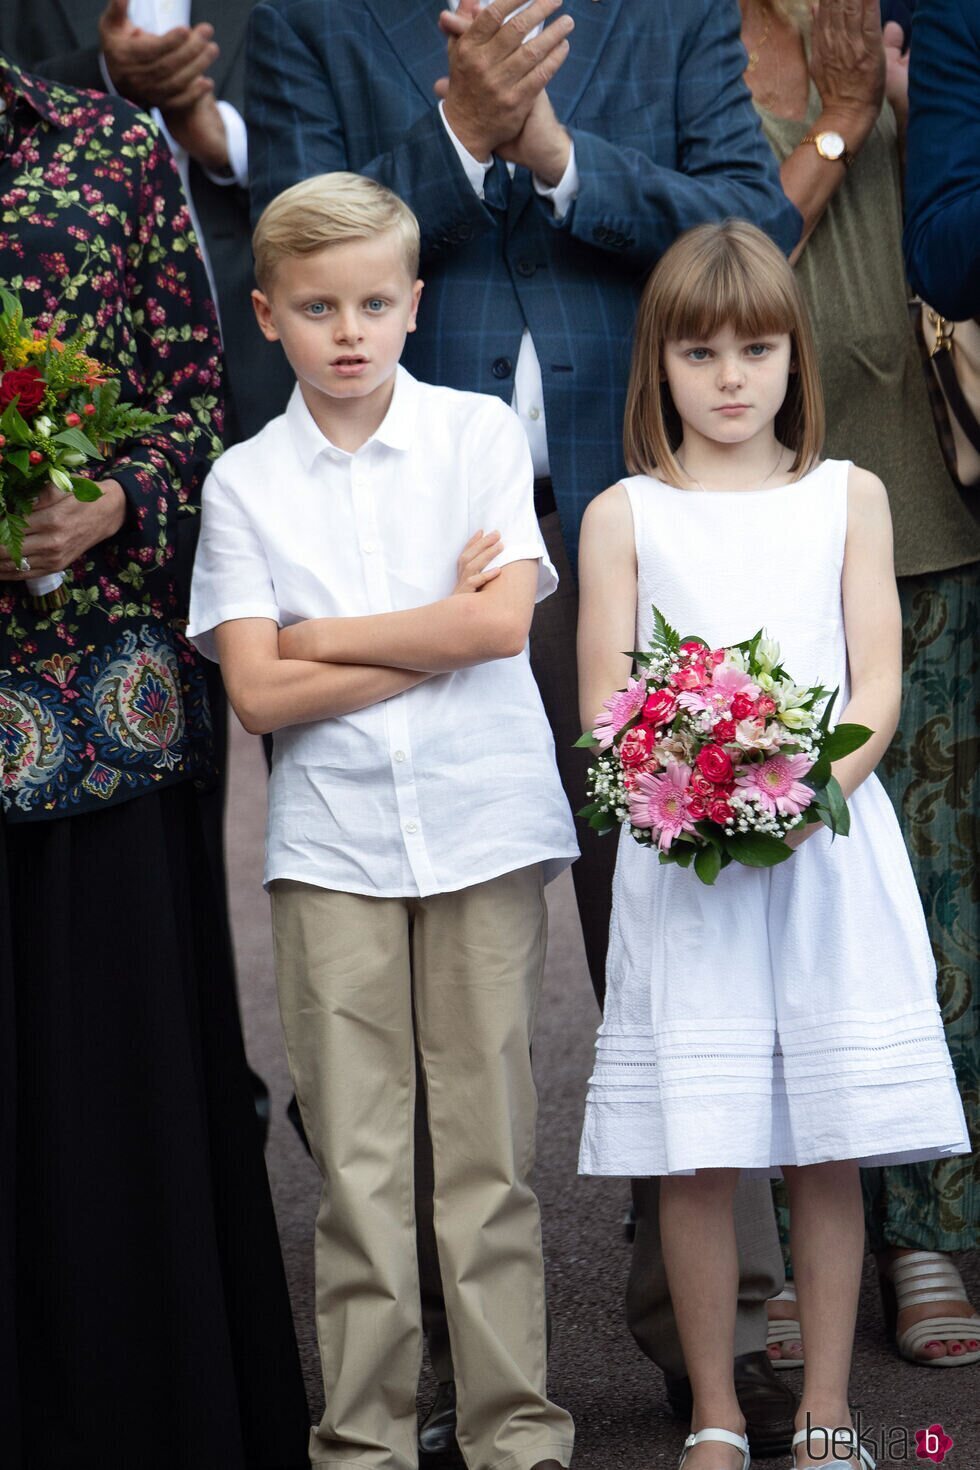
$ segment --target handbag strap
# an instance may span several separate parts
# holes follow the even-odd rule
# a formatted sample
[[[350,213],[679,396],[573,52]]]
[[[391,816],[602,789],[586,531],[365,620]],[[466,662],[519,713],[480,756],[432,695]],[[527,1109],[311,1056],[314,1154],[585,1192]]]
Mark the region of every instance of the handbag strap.
[[[980,454],[980,423],[963,392],[955,371],[951,352],[947,350],[939,350],[932,358],[932,364],[939,379],[950,410],[956,419],[958,426],[973,448]]]

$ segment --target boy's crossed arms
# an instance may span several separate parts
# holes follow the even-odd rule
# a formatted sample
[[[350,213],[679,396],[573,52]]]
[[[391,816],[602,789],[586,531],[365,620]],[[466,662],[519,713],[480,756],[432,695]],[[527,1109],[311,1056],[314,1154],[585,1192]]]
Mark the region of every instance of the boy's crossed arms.
[[[419,607],[371,615],[309,619],[281,629],[269,618],[244,618],[224,622],[215,629],[215,640],[228,697],[246,731],[264,735],[282,727],[346,715],[397,695],[438,674],[520,654],[527,642],[538,581],[538,564],[528,559],[493,568],[488,565],[503,550],[498,533],[478,531],[470,538],[457,561],[457,583],[451,596]]]

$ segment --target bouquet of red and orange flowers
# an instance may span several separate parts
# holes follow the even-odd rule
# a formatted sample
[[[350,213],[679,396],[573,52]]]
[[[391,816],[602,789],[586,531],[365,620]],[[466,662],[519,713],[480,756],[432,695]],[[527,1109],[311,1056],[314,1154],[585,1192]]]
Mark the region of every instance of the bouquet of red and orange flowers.
[[[713,649],[700,637],[681,638],[655,607],[652,649],[632,654],[640,673],[614,694],[577,745],[600,747],[587,779],[592,802],[578,813],[600,834],[626,825],[637,842],[658,847],[660,861],[693,866],[701,881],[710,885],[730,862],[769,868],[791,856],[787,834],[817,819],[838,836],[849,831],[849,811],[830,764],[866,743],[872,731],[855,724],[829,726],[836,691],[796,685],[781,664],[779,646],[762,632],[735,646]]]
[[[35,500],[47,482],[85,502],[102,496],[97,482],[77,472],[81,466],[105,461],[109,446],[141,434],[167,418],[120,401],[121,383],[111,370],[88,354],[85,334],[59,335],[65,320],[57,318],[45,332],[36,328],[35,319],[25,318],[18,298],[0,287],[0,541],[22,572],[31,570],[23,557],[23,539]],[[26,580],[28,591],[46,607],[61,601],[62,572]]]

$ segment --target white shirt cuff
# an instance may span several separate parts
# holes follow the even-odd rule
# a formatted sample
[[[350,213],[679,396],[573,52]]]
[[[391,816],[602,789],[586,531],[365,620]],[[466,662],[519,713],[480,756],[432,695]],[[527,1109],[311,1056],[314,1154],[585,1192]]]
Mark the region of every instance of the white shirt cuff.
[[[235,184],[242,188],[248,188],[248,161],[247,132],[245,122],[235,107],[226,101],[218,100],[217,106],[225,126],[229,163],[231,175],[216,175],[205,169],[206,176],[218,185],[228,185]]]
[[[486,175],[493,162],[492,157],[485,162],[479,161],[467,150],[454,133],[445,116],[444,103],[440,101],[438,108],[441,119],[473,190],[482,201],[485,196],[485,183]]]
[[[104,52],[100,50],[98,54],[98,61],[101,74],[105,83],[106,90],[109,95],[115,96],[119,95],[110,75]]]
[[[574,141],[570,141],[569,156],[565,171],[557,185],[549,186],[542,183],[536,175],[532,176],[534,189],[540,197],[550,200],[553,207],[555,219],[560,221],[564,218],[576,198],[580,188],[580,177],[576,162]]]

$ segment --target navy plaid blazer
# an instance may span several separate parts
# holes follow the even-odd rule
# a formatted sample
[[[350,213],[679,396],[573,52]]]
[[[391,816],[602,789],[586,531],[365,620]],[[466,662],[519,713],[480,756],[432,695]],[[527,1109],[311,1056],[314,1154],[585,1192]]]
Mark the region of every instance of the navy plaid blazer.
[[[510,397],[524,325],[530,329],[542,370],[550,465],[560,517],[573,566],[580,518],[590,498],[623,475],[622,424],[636,302],[648,271],[681,231],[700,222],[736,215],[751,219],[788,251],[798,239],[800,218],[782,192],[774,156],[759,127],[742,74],[746,61],[737,0],[565,0],[563,11],[576,19],[569,56],[548,88],[552,104],[573,138],[582,187],[566,218],[556,224],[550,203],[535,195],[528,170],[518,169],[512,181],[500,161],[488,176],[485,202],[471,188],[436,108],[432,84],[447,71],[445,39],[436,25],[441,0],[259,0],[250,17],[246,94],[252,197],[257,212],[282,189],[316,173],[345,168],[380,180],[407,201],[421,221],[424,292],[417,333],[409,338],[403,361],[424,381]]]

